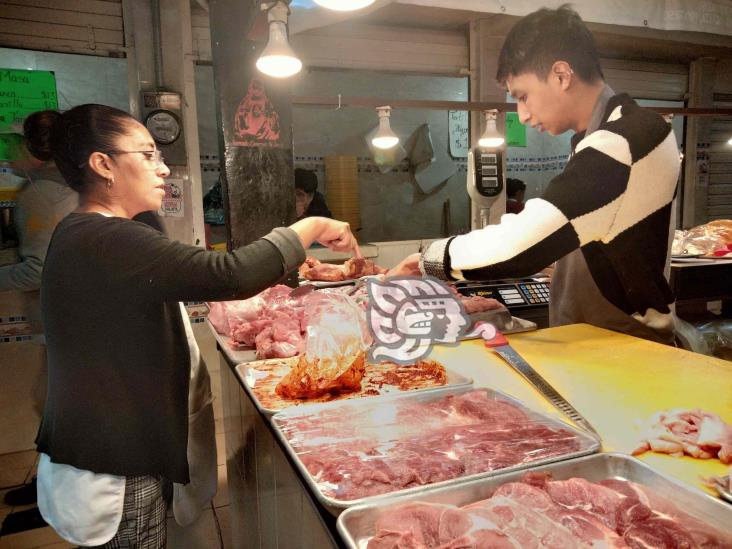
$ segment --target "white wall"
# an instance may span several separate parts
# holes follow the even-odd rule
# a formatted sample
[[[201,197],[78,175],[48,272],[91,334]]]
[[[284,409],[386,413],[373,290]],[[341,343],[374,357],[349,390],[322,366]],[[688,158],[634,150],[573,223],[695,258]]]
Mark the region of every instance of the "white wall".
[[[55,72],[60,110],[66,110],[77,105],[87,103],[99,103],[129,111],[127,79],[127,61],[123,58],[102,57],[0,48],[0,68],[29,69],[51,71]]]

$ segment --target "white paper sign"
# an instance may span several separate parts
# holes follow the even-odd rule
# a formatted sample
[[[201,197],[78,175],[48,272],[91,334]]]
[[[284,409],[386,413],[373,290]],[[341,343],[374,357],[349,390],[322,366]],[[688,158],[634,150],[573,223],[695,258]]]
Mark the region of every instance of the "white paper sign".
[[[173,217],[184,217],[183,196],[184,183],[182,179],[167,179],[165,182],[165,196],[162,201],[161,207],[158,212],[160,216]]]
[[[449,149],[450,153],[453,158],[463,158],[467,157],[469,142],[469,132],[468,111],[449,111],[448,131],[449,139]]]

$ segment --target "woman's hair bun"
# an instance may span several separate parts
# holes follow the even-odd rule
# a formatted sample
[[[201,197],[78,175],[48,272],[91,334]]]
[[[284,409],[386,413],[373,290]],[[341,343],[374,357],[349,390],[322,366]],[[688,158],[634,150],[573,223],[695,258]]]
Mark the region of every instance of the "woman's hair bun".
[[[43,161],[50,161],[53,157],[52,135],[54,131],[60,123],[62,114],[54,110],[38,111],[30,115],[25,120],[23,126],[27,149],[36,158]]]

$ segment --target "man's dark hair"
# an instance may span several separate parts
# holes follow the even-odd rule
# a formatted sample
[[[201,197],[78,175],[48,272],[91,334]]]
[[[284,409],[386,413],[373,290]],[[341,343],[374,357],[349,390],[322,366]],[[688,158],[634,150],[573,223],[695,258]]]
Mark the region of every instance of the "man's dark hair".
[[[506,191],[508,197],[513,197],[520,191],[526,189],[526,184],[522,181],[518,179],[512,178],[506,178]]]
[[[604,79],[594,39],[590,31],[577,13],[566,4],[555,10],[543,8],[524,17],[513,27],[506,38],[499,56],[496,80],[504,86],[508,77],[527,73],[534,73],[543,80],[547,77],[552,66],[557,61],[565,61],[583,81],[593,83]]]
[[[318,181],[317,176],[314,171],[298,168],[295,171],[295,187],[309,194],[315,193],[318,187]]]

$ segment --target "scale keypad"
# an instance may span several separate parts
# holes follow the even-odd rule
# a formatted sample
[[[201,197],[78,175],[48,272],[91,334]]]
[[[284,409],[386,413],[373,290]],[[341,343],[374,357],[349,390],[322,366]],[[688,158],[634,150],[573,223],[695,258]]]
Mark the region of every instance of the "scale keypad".
[[[549,292],[549,287],[543,283],[525,282],[527,283],[519,283],[518,286],[529,304],[541,304],[548,303],[550,295]]]

